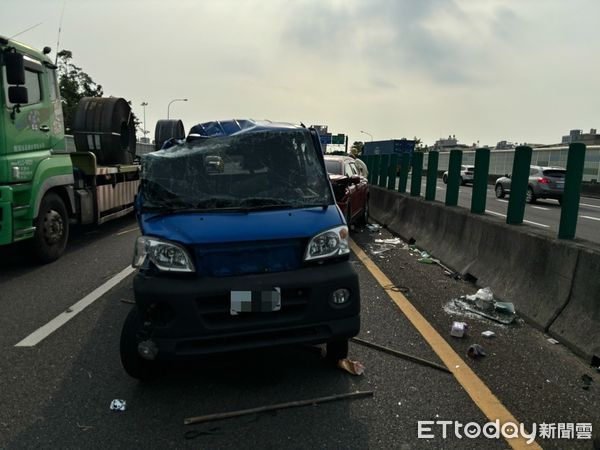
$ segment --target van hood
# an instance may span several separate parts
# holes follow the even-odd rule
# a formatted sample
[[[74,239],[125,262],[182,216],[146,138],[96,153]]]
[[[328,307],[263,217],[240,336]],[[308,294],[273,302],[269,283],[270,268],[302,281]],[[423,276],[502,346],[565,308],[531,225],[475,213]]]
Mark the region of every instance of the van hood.
[[[252,241],[309,238],[324,230],[343,225],[343,219],[337,205],[330,205],[325,208],[321,207],[245,212],[232,212],[188,213],[161,215],[154,213],[143,213],[140,218],[140,224],[143,235],[152,236],[189,245]]]

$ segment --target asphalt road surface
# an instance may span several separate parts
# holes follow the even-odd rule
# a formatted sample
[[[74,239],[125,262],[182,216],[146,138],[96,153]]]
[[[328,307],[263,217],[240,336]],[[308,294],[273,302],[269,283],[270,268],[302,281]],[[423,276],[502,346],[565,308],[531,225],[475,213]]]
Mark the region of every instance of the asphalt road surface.
[[[121,326],[132,304],[131,274],[127,272],[138,231],[130,216],[100,227],[77,231],[64,258],[47,266],[30,266],[20,247],[0,250],[0,406],[0,448],[16,449],[27,448],[353,448],[521,448],[522,441],[480,437],[459,439],[454,432],[456,422],[483,425],[497,417],[510,417],[531,431],[535,424],[554,424],[554,440],[538,435],[533,444],[524,448],[593,448],[593,439],[584,439],[590,426],[595,436],[600,430],[600,374],[561,345],[548,343],[546,336],[521,321],[509,327],[447,310],[452,299],[478,290],[474,285],[447,277],[439,266],[422,264],[402,244],[383,245],[374,241],[393,237],[384,231],[355,230],[352,262],[360,277],[363,307],[361,338],[449,367],[449,373],[352,343],[349,356],[366,366],[363,376],[354,376],[326,363],[315,347],[290,347],[218,356],[194,363],[177,364],[156,381],[141,384],[127,375],[121,367],[118,349]],[[358,391],[373,391],[373,397],[277,411],[197,425],[184,426],[184,418]],[[468,336],[454,339],[449,333],[453,319],[469,323]],[[466,357],[467,347],[475,342],[483,346],[488,354],[479,361]],[[422,423],[425,438],[418,439],[419,421],[453,421],[444,439],[441,426]],[[109,410],[112,399],[126,399],[127,409],[121,413]],[[559,438],[558,424],[568,431],[573,423],[573,439]],[[496,338],[482,338],[481,331],[494,330]],[[26,339],[39,329],[35,344]],[[83,309],[78,306],[83,298],[90,305]],[[585,374],[593,380],[586,385],[581,379]]]
[[[532,226],[539,231],[558,236],[561,208],[557,200],[549,199],[539,199],[533,204],[526,204],[524,222]],[[581,197],[577,225],[576,238],[578,238],[600,243],[600,199],[585,197]],[[486,214],[498,217],[498,220],[506,221],[509,195],[502,199],[496,198],[493,185],[489,185],[486,200]],[[458,206],[470,209],[471,203],[472,185],[460,186],[459,193]],[[436,200],[444,202],[446,193],[446,185],[438,178],[436,189]],[[424,196],[426,183],[424,176],[421,188],[421,195]],[[407,189],[410,193],[411,179],[409,175]]]

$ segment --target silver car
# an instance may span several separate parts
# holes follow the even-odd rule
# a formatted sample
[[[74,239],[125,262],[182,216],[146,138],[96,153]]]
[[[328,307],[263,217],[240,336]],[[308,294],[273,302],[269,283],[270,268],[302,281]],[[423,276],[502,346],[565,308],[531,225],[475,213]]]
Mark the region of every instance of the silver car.
[[[468,183],[473,183],[474,179],[474,166],[468,166],[462,165],[460,173],[460,184],[465,185]],[[448,175],[448,171],[443,173],[442,180],[444,184],[447,184]]]
[[[529,179],[526,196],[527,203],[534,203],[539,198],[547,198],[556,199],[561,205],[564,189],[564,185],[566,170],[561,167],[530,166],[530,170]],[[497,179],[495,185],[495,193],[497,198],[504,198],[506,194],[510,194],[511,179],[509,174]]]

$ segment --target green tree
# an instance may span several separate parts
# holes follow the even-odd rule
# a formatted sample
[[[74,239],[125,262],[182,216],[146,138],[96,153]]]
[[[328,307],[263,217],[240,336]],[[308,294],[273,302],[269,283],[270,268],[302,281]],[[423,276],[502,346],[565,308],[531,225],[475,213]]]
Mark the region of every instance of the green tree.
[[[75,112],[79,101],[84,97],[100,97],[104,94],[102,86],[94,82],[90,75],[83,71],[81,67],[76,66],[72,61],[73,56],[71,51],[67,50],[62,50],[57,54],[58,60],[58,67],[59,87],[62,100],[63,113],[65,124],[65,129],[68,133],[71,130]]]

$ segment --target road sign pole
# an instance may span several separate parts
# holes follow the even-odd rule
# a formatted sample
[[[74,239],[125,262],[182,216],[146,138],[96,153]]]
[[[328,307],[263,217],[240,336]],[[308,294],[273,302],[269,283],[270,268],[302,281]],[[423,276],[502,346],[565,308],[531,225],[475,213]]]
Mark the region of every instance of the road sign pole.
[[[398,191],[402,193],[406,193],[407,182],[409,169],[410,155],[409,153],[401,153],[401,163],[399,180],[399,184]]]
[[[420,196],[421,192],[421,186],[423,166],[423,156],[424,156],[422,152],[414,152],[412,156],[412,166],[411,187],[410,196]]]
[[[473,184],[471,208],[471,212],[475,214],[484,214],[486,205],[488,180],[490,157],[490,150],[486,148],[480,148],[476,150],[475,159],[474,179]]]
[[[520,224],[523,222],[525,207],[526,193],[527,193],[532,151],[531,147],[525,146],[518,146],[515,151],[511,181],[511,187],[508,206],[506,224]]]
[[[569,147],[563,196],[561,202],[562,205],[558,238],[561,239],[572,239],[575,237],[579,207],[581,187],[585,158],[586,148],[585,144],[579,143],[572,143]]]
[[[462,150],[451,150],[450,154],[448,171],[446,195],[445,202],[446,206],[457,206],[458,200],[460,181],[461,178]]]
[[[437,184],[437,176],[439,156],[439,151],[430,151],[428,155],[427,176],[427,181],[425,199],[429,201],[434,201],[436,196]]]

